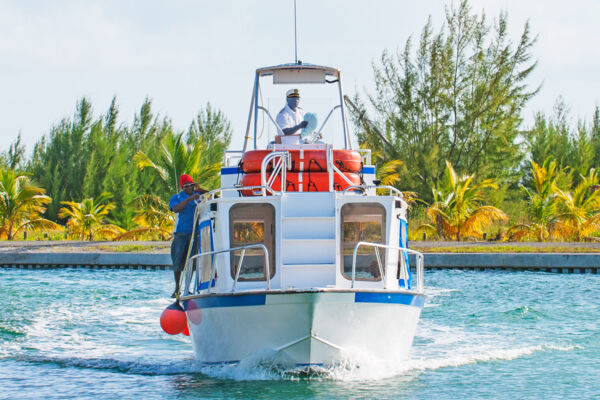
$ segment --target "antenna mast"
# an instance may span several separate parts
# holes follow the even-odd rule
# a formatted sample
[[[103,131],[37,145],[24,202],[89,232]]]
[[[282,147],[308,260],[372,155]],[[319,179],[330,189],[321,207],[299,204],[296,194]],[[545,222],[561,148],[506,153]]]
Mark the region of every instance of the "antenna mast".
[[[294,0],[294,33],[295,51],[295,61],[296,65],[298,63],[297,48],[297,33],[296,14],[296,0]]]

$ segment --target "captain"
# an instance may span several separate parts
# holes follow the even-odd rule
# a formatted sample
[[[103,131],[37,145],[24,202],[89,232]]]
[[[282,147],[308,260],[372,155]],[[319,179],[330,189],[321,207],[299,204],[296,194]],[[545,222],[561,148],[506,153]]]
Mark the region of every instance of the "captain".
[[[281,131],[285,135],[293,135],[308,125],[308,121],[304,121],[304,110],[299,106],[300,96],[298,89],[291,89],[286,92],[286,105],[278,114],[276,118],[277,123],[281,129],[277,136],[281,136]]]

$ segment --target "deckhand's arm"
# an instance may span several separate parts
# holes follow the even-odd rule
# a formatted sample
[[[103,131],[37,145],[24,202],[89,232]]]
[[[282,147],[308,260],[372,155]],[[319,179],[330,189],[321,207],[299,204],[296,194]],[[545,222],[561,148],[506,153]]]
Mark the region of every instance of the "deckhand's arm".
[[[182,211],[190,201],[194,201],[200,198],[200,194],[198,193],[194,193],[179,203],[172,206],[171,210],[176,213],[178,213]]]
[[[195,185],[194,189],[194,193],[203,194],[208,193],[208,190],[205,189],[201,187],[200,186],[198,183],[194,183]]]
[[[194,201],[200,198],[201,194],[207,193],[208,191],[207,190],[202,188],[196,183],[195,182],[194,190],[195,191],[184,200],[176,204],[175,204],[171,207],[171,211],[178,213],[182,211],[190,201]]]

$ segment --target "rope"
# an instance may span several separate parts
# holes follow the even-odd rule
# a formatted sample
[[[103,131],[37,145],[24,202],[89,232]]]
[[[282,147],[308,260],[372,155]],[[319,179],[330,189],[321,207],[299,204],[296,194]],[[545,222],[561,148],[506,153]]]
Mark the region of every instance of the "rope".
[[[362,160],[361,162],[361,166],[359,171],[360,185],[364,185],[365,184],[364,177],[364,171],[363,167],[364,167]]]
[[[310,159],[309,164],[309,173],[310,171],[310,167],[313,162],[318,166],[321,172],[326,172],[326,168],[325,170],[316,159]]]
[[[257,138],[257,140],[261,139],[264,132],[265,122],[264,112],[263,110],[262,117],[262,125],[260,134]],[[260,103],[262,107],[264,105],[262,95],[262,89],[259,84],[259,89]]]
[[[185,281],[185,277],[186,275],[191,252],[194,241],[195,232],[200,213],[200,207],[197,206],[201,203],[196,202],[196,206],[194,216],[193,228],[191,237],[188,245],[188,249],[186,257],[186,261],[184,265],[184,268],[180,277],[179,290],[181,291],[183,284]],[[179,292],[175,294],[177,303],[179,301],[180,293]]]
[[[335,162],[339,167],[339,169],[343,171],[350,172],[354,173],[355,171],[352,170],[345,166],[345,165],[342,160],[336,160]]]

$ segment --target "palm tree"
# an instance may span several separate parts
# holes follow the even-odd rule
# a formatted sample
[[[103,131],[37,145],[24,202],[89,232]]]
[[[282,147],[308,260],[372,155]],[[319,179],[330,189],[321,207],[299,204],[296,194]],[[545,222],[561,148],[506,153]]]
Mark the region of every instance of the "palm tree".
[[[405,170],[404,162],[398,159],[391,159],[386,161],[383,151],[375,149],[376,150],[372,150],[372,160],[377,167],[375,176],[379,177],[382,185],[389,186],[396,186],[400,183],[402,174]],[[402,191],[403,197],[410,209],[415,202],[420,201],[416,192],[408,191]]]
[[[472,183],[476,174],[458,177],[450,162],[446,161],[446,170],[442,188],[434,189],[434,201],[426,211],[427,215],[442,238],[454,238],[459,241],[466,237],[481,237],[483,228],[491,222],[509,220],[504,212],[494,206],[484,205],[484,189],[492,188],[497,190],[498,186],[494,180],[490,179],[485,180],[478,184]],[[428,228],[434,228],[430,224]]]
[[[115,240],[130,240],[134,239],[138,240],[144,238],[155,238],[158,236],[162,240],[169,238],[174,228],[174,219],[173,214],[169,209],[167,204],[157,196],[147,194],[140,196],[133,200],[132,204],[136,204],[136,211],[133,220],[138,226],[116,237]]]
[[[564,175],[565,169],[561,170],[557,168],[557,161],[547,158],[541,166],[531,160],[531,174],[533,182],[533,186],[531,190],[522,185],[521,187],[528,199],[527,213],[529,219],[529,223],[516,225],[510,228],[507,233],[510,239],[517,240],[529,237],[539,241],[545,241],[550,235],[550,230],[557,217],[557,197],[555,190],[558,186],[558,181]]]
[[[27,175],[19,173],[11,169],[0,169],[0,238],[5,238],[12,241],[19,232],[30,230],[35,231],[64,229],[59,225],[40,216],[46,211],[46,205],[51,202],[51,198],[45,194],[45,190],[37,186],[31,182]]]
[[[558,208],[557,221],[554,226],[554,229],[558,235],[564,238],[571,238],[579,242],[583,236],[587,236],[600,230],[600,190],[598,190],[598,175],[593,167],[586,176],[581,175],[581,182],[571,191],[561,189],[557,187],[554,188],[558,202]]]
[[[201,183],[209,182],[218,172],[220,167],[220,163],[210,163],[205,160],[203,154],[205,150],[203,142],[199,140],[191,144],[186,144],[182,134],[175,134],[169,133],[163,140],[161,144],[161,152],[158,159],[153,160],[143,152],[139,151],[134,155],[133,160],[140,169],[150,168],[157,172],[159,176],[171,193],[175,193],[179,191],[179,176],[185,173],[189,174],[196,182]]]
[[[61,218],[68,218],[67,225],[70,231],[71,236],[75,237],[81,240],[88,238],[91,242],[95,236],[102,238],[112,237],[123,232],[123,229],[113,224],[106,223],[105,219],[111,210],[115,208],[115,202],[107,202],[112,196],[112,194],[104,192],[97,199],[87,198],[80,202],[66,201],[60,202],[66,206],[61,208],[58,215]]]

